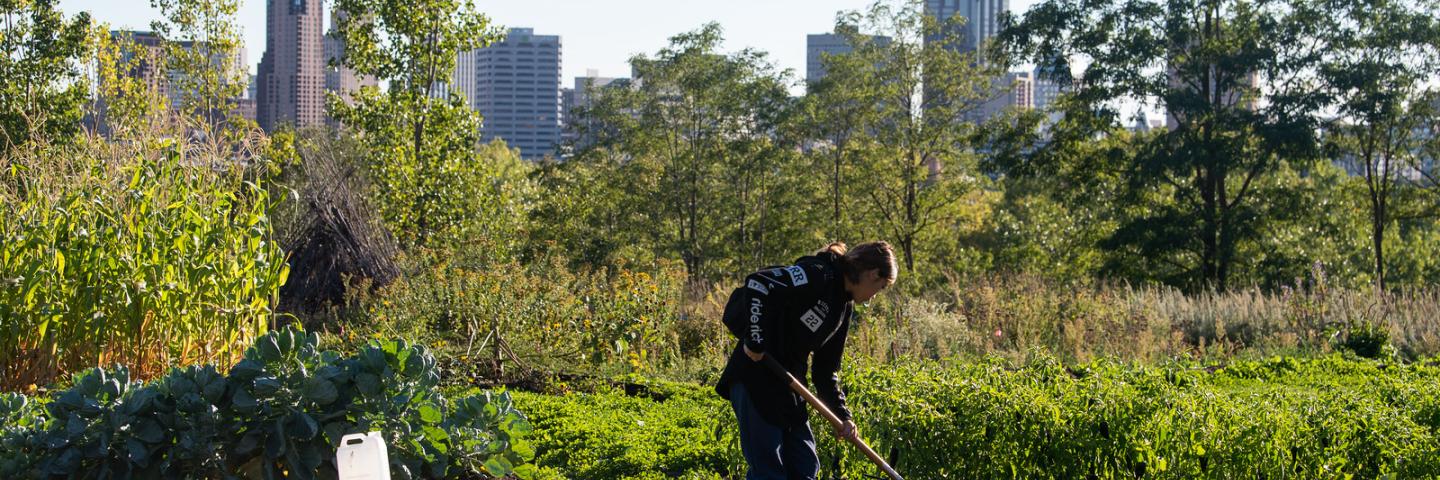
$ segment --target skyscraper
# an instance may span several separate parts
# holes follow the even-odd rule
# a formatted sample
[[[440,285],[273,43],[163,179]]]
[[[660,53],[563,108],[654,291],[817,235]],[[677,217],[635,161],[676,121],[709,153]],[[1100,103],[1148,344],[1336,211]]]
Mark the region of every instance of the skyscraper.
[[[823,60],[826,55],[830,56],[847,54],[853,51],[853,47],[849,44],[845,36],[837,33],[827,33],[823,34],[807,34],[807,52],[806,79],[807,83],[814,83],[820,81],[827,73]],[[884,46],[890,42],[890,37],[882,36],[877,36],[870,39]]]
[[[1047,70],[1042,68],[1036,68],[1032,75],[1034,80],[1035,96],[1035,108],[1044,110],[1052,107],[1061,92],[1061,88],[1060,83],[1046,76]]]
[[[323,37],[324,75],[324,91],[337,93],[347,99],[355,92],[364,86],[377,86],[378,82],[375,77],[367,75],[358,75],[355,71],[343,65],[345,44],[342,39],[337,37],[338,25],[346,16],[341,12],[336,10],[331,12],[332,16],[330,34]]]
[[[183,90],[188,84],[182,72],[171,69],[168,64],[169,46],[164,38],[154,32],[114,30],[110,32],[111,37],[121,45],[120,64],[130,67],[122,75],[138,80],[157,95],[166,99],[170,109],[178,111],[186,107],[183,103],[197,92]],[[220,71],[221,76],[228,81],[239,81],[249,75],[242,73],[247,69],[246,50],[242,45],[224,57],[211,53],[204,42],[179,41],[172,44],[190,53],[210,56],[213,67]],[[103,96],[97,99],[96,111],[91,121],[100,133],[109,134],[109,126],[104,124],[108,107]],[[233,99],[238,114],[243,117],[253,112],[253,106],[243,95]]]
[[[561,88],[561,120],[562,126],[570,122],[574,111],[577,105],[575,95],[576,91],[572,88]]]
[[[1000,16],[1008,10],[1008,0],[925,0],[925,14],[944,21],[958,16],[964,19],[957,32],[959,40],[950,47],[962,52],[977,52],[976,61],[984,65],[986,61],[980,49],[1001,30]],[[963,115],[964,120],[978,123],[986,121],[1010,107],[1033,108],[1034,104],[1033,82],[1029,72],[1004,74],[991,80],[992,87],[985,97],[975,109]]]
[[[120,52],[120,64],[132,66],[124,75],[140,80],[151,90],[174,103],[170,90],[170,73],[165,64],[165,48],[163,39],[152,32],[144,31],[126,31],[116,30],[111,32],[111,37],[125,47]]]
[[[827,55],[839,55],[851,52],[851,48],[844,36],[831,33],[807,35],[807,52],[806,79],[807,83],[816,83],[827,74],[822,58]]]
[[[1011,108],[1024,109],[1034,109],[1036,104],[1035,84],[1031,72],[1009,72],[992,79],[991,96],[982,102],[976,109],[964,114],[964,119],[978,123],[986,121],[998,115]]]
[[[445,90],[448,98],[448,93],[452,92],[465,99],[465,104],[473,108],[476,106],[476,83],[478,79],[477,67],[480,56],[480,50],[472,50],[458,54],[455,68]]]
[[[598,90],[609,86],[619,81],[623,82],[629,79],[624,78],[606,77],[598,77],[598,72],[594,70],[587,71],[587,76],[574,78],[574,94],[573,107],[589,107],[591,104]]]
[[[1008,10],[1009,0],[926,0],[925,13],[943,21],[957,15],[966,18],[963,27],[964,31],[959,46],[963,51],[971,51],[980,47],[984,41],[994,37],[1000,30],[1000,15]]]
[[[257,121],[265,131],[272,131],[284,123],[299,127],[320,125],[324,117],[325,60],[322,42],[323,8],[321,0],[267,0],[267,48],[260,63],[258,74]]]
[[[1011,81],[1012,85],[1010,96],[1010,105],[1020,108],[1027,109],[1031,109],[1035,108],[1035,79],[1031,72],[1017,72],[1006,75],[1007,79]]]
[[[561,38],[553,35],[535,35],[531,28],[512,28],[504,40],[476,51],[474,105],[482,115],[482,136],[486,141],[501,137],[509,146],[519,149],[523,158],[537,159],[554,152],[561,135],[560,114]]]
[[[1046,123],[1041,127],[1047,129],[1060,121],[1063,117],[1063,113],[1053,110],[1058,107],[1055,104],[1063,90],[1062,84],[1047,74],[1051,70],[1041,67],[1037,67],[1032,74],[1034,94],[1034,108],[1046,114]]]

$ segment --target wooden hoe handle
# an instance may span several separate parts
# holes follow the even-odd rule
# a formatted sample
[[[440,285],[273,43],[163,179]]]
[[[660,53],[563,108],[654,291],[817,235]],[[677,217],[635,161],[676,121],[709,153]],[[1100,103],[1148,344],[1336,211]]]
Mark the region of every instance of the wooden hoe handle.
[[[831,423],[832,427],[839,430],[843,423],[832,411],[782,366],[771,355],[767,355],[761,360],[769,369],[787,382],[792,390],[801,396],[814,408]],[[861,452],[894,480],[903,480],[900,474],[893,469],[886,461],[862,440],[857,436],[853,438],[847,439],[857,447]]]

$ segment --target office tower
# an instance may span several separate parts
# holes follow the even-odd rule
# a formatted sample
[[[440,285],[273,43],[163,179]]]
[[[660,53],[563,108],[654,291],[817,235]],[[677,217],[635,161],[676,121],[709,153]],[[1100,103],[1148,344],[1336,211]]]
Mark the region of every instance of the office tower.
[[[1000,32],[1000,16],[1008,10],[1008,0],[926,0],[924,14],[943,20],[958,16],[964,19],[957,32],[948,32],[960,38],[949,47],[961,52],[976,52],[975,62],[985,64],[986,60],[981,49],[987,42]],[[1003,74],[991,80],[992,87],[977,107],[963,115],[963,120],[978,123],[985,122],[1011,107],[1024,108],[1034,108],[1034,83],[1030,73],[1010,73]]]
[[[843,55],[853,51],[853,47],[848,42],[845,36],[837,33],[828,33],[824,34],[807,34],[807,52],[806,79],[807,83],[814,83],[820,81],[827,73],[825,65],[823,60],[825,56]],[[888,36],[874,36],[869,39],[881,45],[888,45],[891,40]]]
[[[1035,97],[1034,108],[1043,110],[1052,108],[1060,94],[1062,90],[1060,83],[1046,75],[1047,70],[1040,68],[1036,68],[1032,75],[1034,82]]]
[[[378,86],[378,81],[374,76],[357,74],[354,70],[344,65],[344,55],[345,43],[343,39],[338,36],[338,25],[346,18],[342,12],[336,10],[331,12],[331,27],[328,34],[323,38],[323,54],[325,62],[324,72],[324,91],[340,94],[342,98],[349,100],[362,86]]]
[[[168,65],[167,43],[161,36],[149,31],[117,31],[109,33],[122,47],[120,51],[120,63],[131,67],[123,75],[140,81],[152,92],[166,99],[169,109],[179,110],[185,100],[184,77],[180,71],[171,70]],[[213,69],[229,69],[221,74],[228,78],[238,81],[249,76],[243,73],[247,67],[245,58],[246,50],[240,46],[227,58],[211,55]],[[90,122],[103,134],[109,134],[108,126],[103,126],[107,106],[104,97],[97,99],[96,111]],[[237,114],[245,118],[253,110],[242,92],[240,97],[234,98]],[[188,52],[194,52],[199,48],[201,54],[206,54],[204,43],[181,41],[173,44]]]
[[[264,130],[271,131],[284,124],[302,127],[320,125],[325,113],[323,90],[325,85],[325,60],[322,41],[323,9],[321,0],[267,0],[267,48],[261,59],[258,75],[257,121]]]
[[[1227,108],[1236,107],[1243,110],[1253,111],[1258,108],[1258,96],[1254,90],[1261,84],[1258,70],[1245,73],[1234,83],[1234,87],[1221,91],[1216,78],[1220,74],[1214,64],[1204,65],[1187,65],[1188,74],[1194,77],[1186,78],[1176,65],[1172,64],[1167,67],[1168,87],[1174,91],[1187,91],[1189,95],[1202,98],[1212,108]],[[1166,125],[1170,131],[1179,128],[1180,122],[1167,104]],[[1218,95],[1202,94],[1196,85],[1202,82],[1207,83],[1205,92],[1218,92]],[[1195,73],[1197,70],[1205,73]]]
[[[840,55],[849,53],[853,50],[843,35],[828,33],[826,34],[807,34],[807,48],[806,81],[813,84],[821,80],[827,73],[822,58],[827,55]]]
[[[1009,10],[1008,0],[926,0],[924,13],[943,21],[957,15],[965,18],[962,35],[958,47],[963,51],[972,51],[982,46],[984,42],[998,34],[1000,30],[1000,15]]]
[[[623,83],[629,80],[625,78],[609,77],[602,77],[598,76],[598,72],[591,70],[586,77],[574,77],[574,107],[583,108],[589,107],[593,101],[598,91],[619,81]]]
[[[500,138],[513,148],[519,148],[522,158],[537,159],[554,152],[561,135],[560,114],[561,38],[553,35],[535,35],[531,28],[512,28],[504,40],[476,51],[474,105],[483,116],[481,132],[484,140]]]
[[[475,108],[477,100],[476,96],[478,76],[477,68],[480,56],[480,50],[473,50],[458,54],[455,68],[449,81],[443,89],[445,93],[445,99],[451,91],[464,99],[466,105]],[[443,90],[436,88],[437,92]]]
[[[577,106],[575,98],[575,89],[566,87],[561,89],[561,121],[562,125],[568,124],[572,118],[573,112]]]
[[[630,85],[630,78],[600,77],[597,70],[592,69],[587,71],[587,76],[574,77],[573,88],[566,88],[562,90],[562,139],[569,143],[579,146],[587,145],[593,139],[584,134],[595,125],[588,122],[587,118],[580,116],[580,111],[592,107],[593,103],[600,92],[609,88],[624,88]]]
[[[992,80],[991,97],[984,101],[974,110],[968,112],[964,115],[967,120],[978,123],[986,121],[999,115],[1009,108],[1024,109],[1033,109],[1036,105],[1034,88],[1035,84],[1031,72],[1009,72],[999,76]]]
[[[131,65],[130,69],[123,75],[142,81],[150,90],[163,97],[170,98],[170,73],[166,66],[164,41],[156,33],[145,31],[118,31],[111,31],[111,37],[122,45],[119,61],[121,65]]]
[[[1031,72],[1015,72],[1007,75],[1007,78],[1011,80],[1012,88],[1010,95],[1011,99],[1010,105],[1024,109],[1031,109],[1035,108],[1035,80]]]

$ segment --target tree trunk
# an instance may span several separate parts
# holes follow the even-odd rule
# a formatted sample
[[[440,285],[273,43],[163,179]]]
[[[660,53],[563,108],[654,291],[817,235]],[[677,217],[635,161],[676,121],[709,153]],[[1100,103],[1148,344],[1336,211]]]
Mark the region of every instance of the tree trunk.
[[[1383,291],[1385,287],[1384,257],[1383,244],[1384,234],[1388,220],[1388,188],[1390,180],[1390,166],[1387,158],[1378,152],[1379,148],[1376,144],[1380,134],[1372,121],[1364,132],[1365,137],[1362,154],[1365,164],[1366,183],[1371,207],[1372,245],[1374,252],[1374,273],[1377,286]]]
[[[1217,175],[1217,181],[1216,190],[1218,198],[1217,226],[1218,234],[1218,252],[1216,270],[1216,285],[1218,290],[1225,292],[1228,288],[1228,280],[1231,266],[1234,258],[1235,246],[1233,219],[1231,213],[1233,209],[1226,196],[1227,190],[1226,180],[1228,173],[1222,167]]]
[[[1376,281],[1380,290],[1384,291],[1386,287],[1385,276],[1383,240],[1386,227],[1385,223],[1383,219],[1385,215],[1383,204],[1375,213],[1372,217],[1372,240],[1375,253],[1374,257]]]
[[[1202,168],[1197,176],[1202,200],[1201,227],[1202,254],[1201,259],[1201,283],[1211,287],[1218,287],[1219,270],[1218,266],[1219,248],[1219,232],[1217,215],[1218,211],[1215,192],[1210,173],[1207,169]]]
[[[907,172],[905,197],[904,202],[905,215],[904,220],[905,233],[902,239],[902,248],[905,257],[907,273],[914,273],[914,243],[917,230],[917,204],[918,198],[917,183],[914,179],[915,169],[924,168],[924,162],[919,159],[912,153],[911,171]]]
[[[833,219],[834,223],[832,237],[838,238],[840,235],[839,229],[842,221],[841,214],[841,199],[840,192],[842,179],[841,174],[841,167],[844,149],[843,142],[838,142],[836,146],[833,170],[832,194],[833,198]]]
[[[430,172],[424,166],[422,154],[423,136],[425,125],[425,114],[423,109],[416,120],[413,141],[413,150],[416,164],[421,172],[416,178],[418,186],[416,210],[419,242],[423,244],[428,241],[429,216],[426,211],[427,195],[421,177]],[[427,101],[422,98],[422,102]]]

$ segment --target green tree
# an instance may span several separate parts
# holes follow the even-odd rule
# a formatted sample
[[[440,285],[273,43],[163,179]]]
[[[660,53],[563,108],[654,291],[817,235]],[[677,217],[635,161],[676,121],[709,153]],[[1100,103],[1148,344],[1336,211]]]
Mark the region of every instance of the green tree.
[[[472,212],[466,211],[474,191],[467,181],[480,178],[473,174],[484,167],[475,158],[479,140],[480,116],[457,95],[438,99],[435,88],[449,80],[460,52],[482,48],[501,38],[501,32],[467,0],[337,0],[338,22],[337,34],[344,43],[343,64],[361,75],[372,75],[387,82],[386,92],[366,86],[348,103],[334,94],[327,100],[332,116],[357,132],[370,148],[370,171],[384,218],[403,246],[421,246],[457,240]]]
[[[1257,204],[1265,200],[1260,181],[1286,161],[1299,161],[1316,156],[1315,115],[1321,100],[1312,83],[1318,47],[1311,40],[1319,27],[1319,14],[1303,2],[1215,0],[1130,0],[1119,2],[1084,0],[1050,0],[1037,5],[1000,35],[1007,57],[1013,61],[1032,61],[1070,90],[1071,104],[1065,114],[1077,114],[1083,121],[1061,122],[1051,130],[1053,137],[1037,150],[1066,149],[1073,142],[1088,142],[1115,129],[1124,104],[1156,102],[1168,113],[1171,128],[1144,140],[1124,167],[1121,198],[1137,202],[1160,195],[1165,201],[1146,206],[1145,213],[1123,220],[1105,246],[1127,256],[1146,277],[1194,287],[1209,285],[1224,290],[1232,281],[1233,271],[1242,245],[1264,234]],[[1063,157],[1034,154],[1026,161],[1043,162]],[[1040,173],[1056,167],[1043,163],[1025,169]]]
[[[0,3],[0,15],[4,17],[0,29],[0,69],[0,152],[6,152],[41,138],[62,144],[78,133],[87,91],[80,63],[88,51],[91,20],[86,12],[67,19],[57,8],[58,0],[7,0]]]
[[[859,155],[867,146],[868,137],[864,129],[875,123],[873,117],[876,113],[871,77],[866,75],[873,73],[873,65],[865,65],[863,56],[846,54],[834,55],[826,53],[820,59],[828,74],[815,82],[807,84],[807,92],[802,102],[798,123],[804,134],[817,143],[811,153],[821,167],[830,172],[831,228],[828,233],[830,238],[851,238],[851,229],[846,224],[845,212],[851,205],[845,200],[856,192],[847,176],[847,169],[853,169]],[[870,42],[884,42],[888,39],[848,31],[847,42],[858,42],[862,51]],[[853,27],[842,23],[841,28]]]
[[[717,24],[708,24],[700,29],[673,37],[669,46],[652,55],[632,58],[637,80],[628,87],[601,89],[593,106],[577,112],[591,140],[563,170],[595,173],[605,186],[586,185],[556,174],[548,178],[581,188],[564,197],[576,199],[574,206],[592,212],[581,222],[594,228],[584,238],[594,247],[616,251],[628,244],[645,246],[659,256],[681,259],[694,279],[711,278],[794,254],[800,243],[819,244],[804,214],[813,208],[812,186],[794,151],[795,140],[782,132],[796,106],[787,93],[786,72],[777,72],[763,53],[747,49],[731,54],[721,53],[722,31]],[[594,204],[595,195],[614,195],[603,204]]]
[[[160,11],[163,20],[152,22],[152,28],[165,42],[163,63],[169,71],[170,90],[177,92],[178,104],[168,106],[177,113],[188,128],[199,129],[214,141],[236,142],[255,127],[245,122],[235,110],[235,101],[243,95],[247,84],[248,66],[242,65],[238,56],[242,41],[236,16],[239,0],[151,0],[151,5]]]
[[[1440,43],[1440,8],[1434,4],[1381,0],[1362,3],[1333,1],[1321,2],[1327,23],[1320,38],[1327,46],[1320,70],[1322,80],[1338,115],[1328,128],[1328,146],[1346,162],[1359,169],[1367,190],[1374,281],[1382,290],[1387,286],[1385,245],[1386,230],[1396,218],[1416,215],[1415,206],[1400,203],[1406,190],[1418,188],[1402,175],[1424,168],[1415,158],[1423,155],[1423,142],[1435,133],[1429,129],[1433,115],[1433,78],[1440,73],[1440,58],[1434,54]]]
[[[1256,203],[1259,215],[1268,220],[1262,224],[1263,234],[1241,246],[1240,257],[1253,260],[1237,266],[1234,278],[1273,288],[1294,284],[1297,280],[1313,276],[1316,264],[1323,268],[1330,285],[1348,288],[1361,288],[1373,283],[1372,268],[1368,267],[1366,190],[1363,179],[1353,177],[1327,158],[1317,158],[1296,165],[1282,164],[1276,171],[1262,179],[1259,187],[1265,194],[1265,201]]]
[[[834,130],[829,135],[844,135],[845,143],[864,146],[857,153],[856,190],[865,196],[852,204],[875,222],[874,232],[855,232],[889,238],[900,248],[907,271],[915,272],[917,260],[939,262],[939,258],[921,258],[922,245],[945,238],[963,198],[975,185],[978,169],[974,141],[979,131],[971,115],[995,95],[994,79],[1001,73],[994,64],[982,61],[978,51],[962,49],[964,18],[937,19],[923,14],[923,2],[907,1],[900,2],[878,1],[863,12],[842,13],[835,27],[855,49],[850,54],[832,58],[828,64],[834,67],[814,98],[818,108],[847,118],[832,117],[825,122],[856,122],[847,130]],[[889,37],[889,42],[874,41],[866,34]]]

